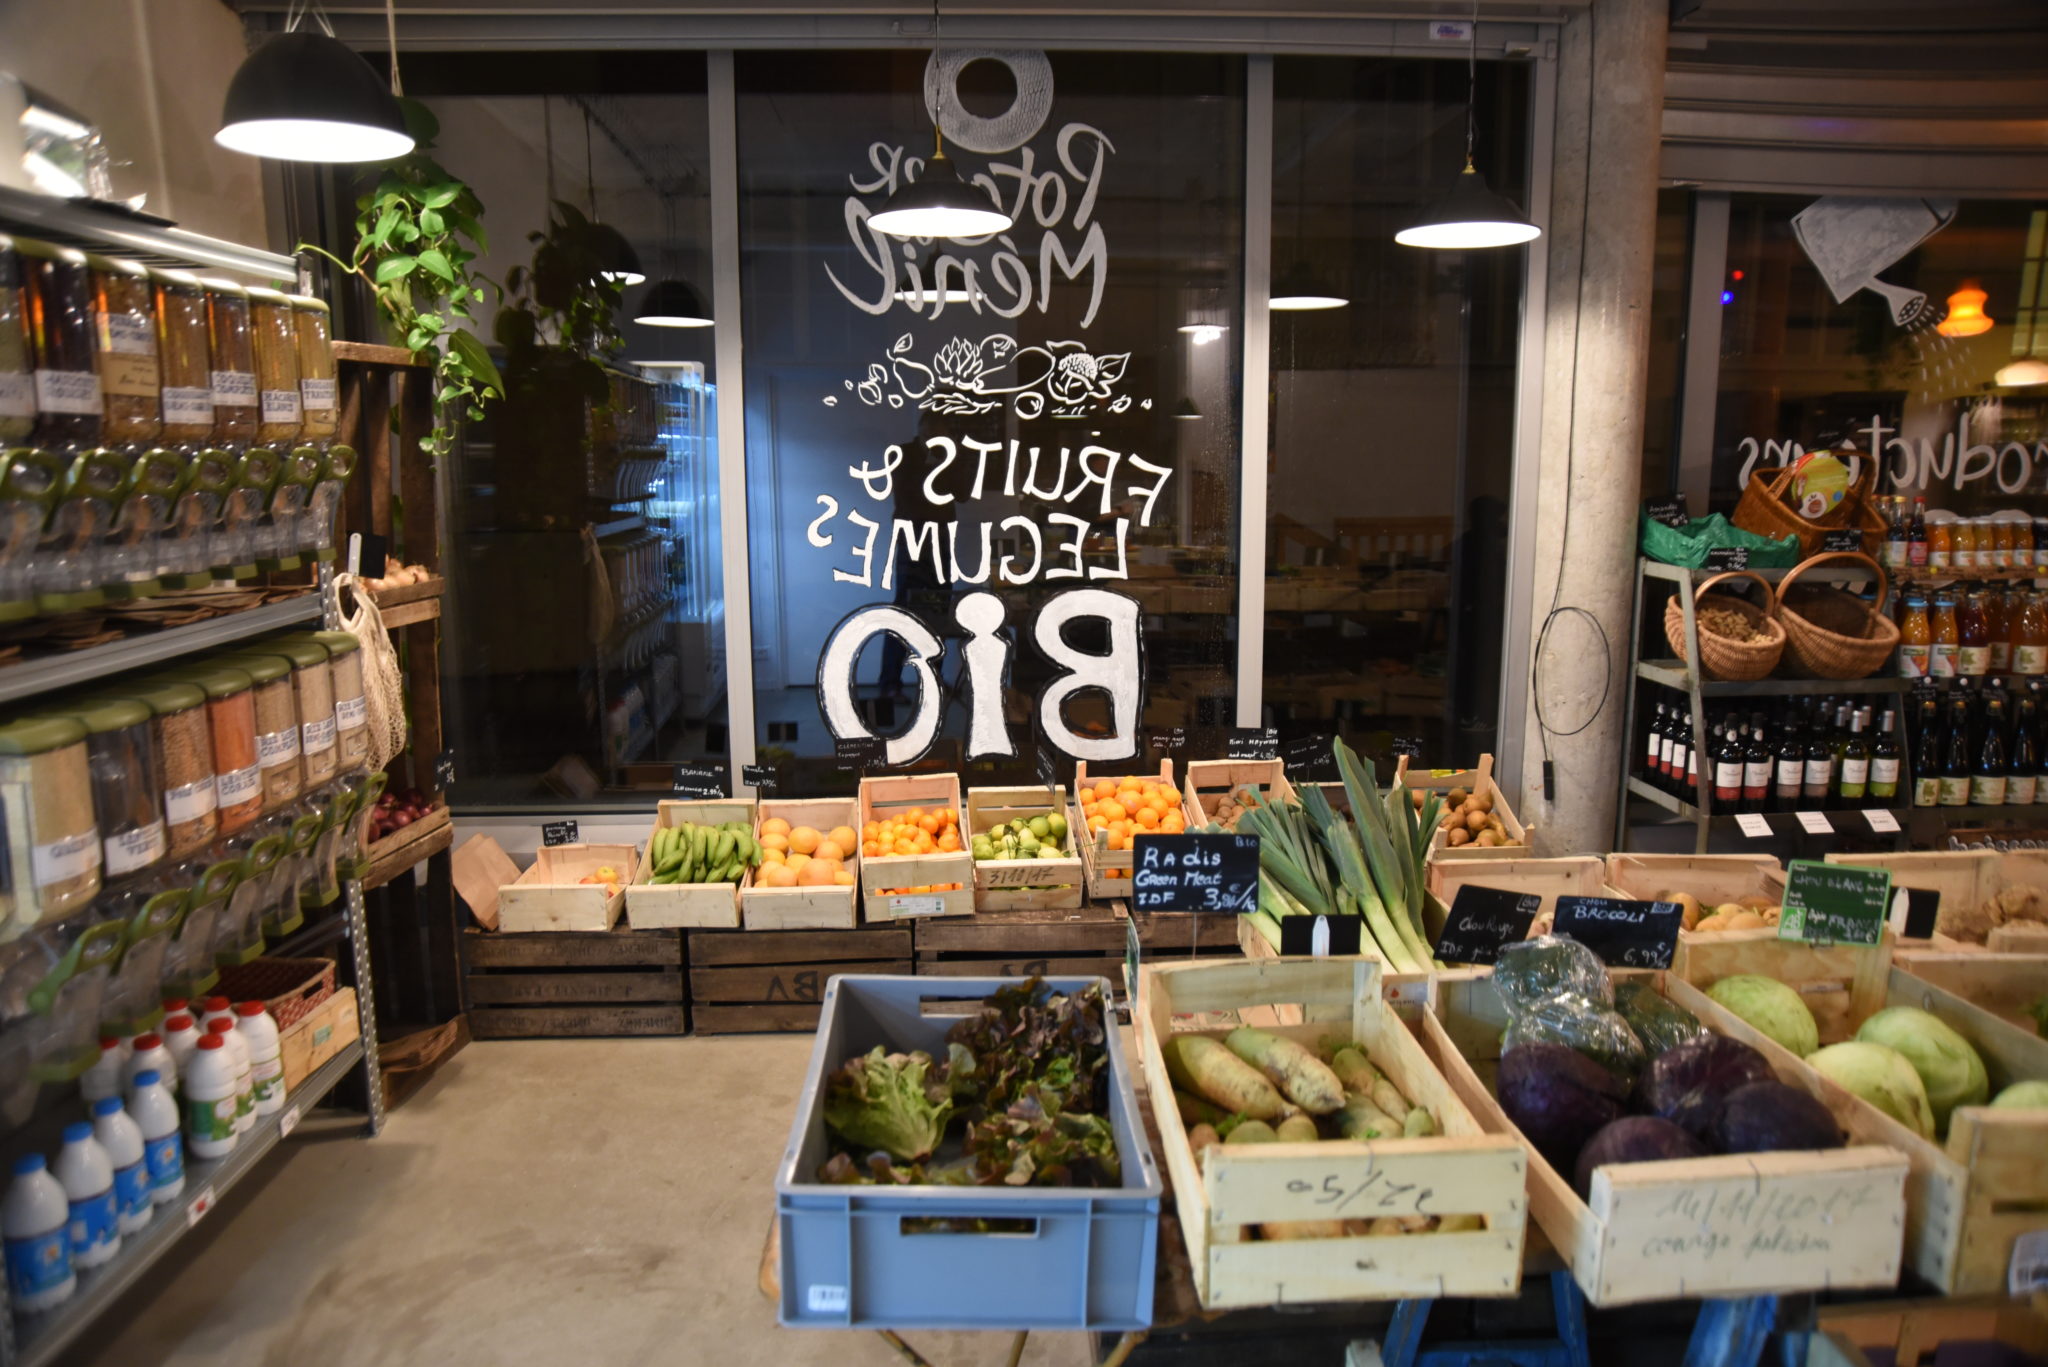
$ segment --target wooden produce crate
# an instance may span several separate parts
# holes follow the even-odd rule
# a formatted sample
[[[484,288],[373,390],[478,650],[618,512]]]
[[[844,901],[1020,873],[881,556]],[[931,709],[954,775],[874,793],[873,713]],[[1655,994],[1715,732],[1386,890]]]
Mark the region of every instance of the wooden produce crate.
[[[452,820],[450,809],[444,805],[437,805],[424,817],[376,841],[364,843],[362,852],[367,865],[361,880],[366,891],[385,885],[420,862],[449,848],[452,843]],[[367,811],[362,819],[367,822]]]
[[[1905,1215],[1906,1156],[1841,1099],[1821,1096],[1851,1136],[1851,1147],[1829,1151],[1731,1155],[1607,1166],[1595,1172],[1587,1199],[1532,1146],[1527,1151],[1530,1212],[1591,1302],[1602,1307],[1679,1297],[1755,1295],[1895,1284],[1899,1274]],[[1489,974],[1440,981],[1434,1018],[1453,1046],[1443,1066],[1453,1088],[1490,1132],[1524,1141],[1491,1090],[1507,1016]],[[1669,974],[1648,974],[1659,990],[1725,1033],[1736,1034],[1696,1005],[1705,996]],[[1772,1061],[1782,1080],[1811,1090],[1812,1071],[1786,1055]]]
[[[566,844],[538,849],[535,862],[512,883],[499,888],[497,911],[498,929],[503,932],[610,931],[624,905],[624,888],[635,877],[639,862],[635,846],[615,844]],[[581,884],[578,880],[609,864],[621,877],[620,891],[608,894],[603,884]]]
[[[1455,788],[1492,795],[1494,811],[1513,844],[1491,847],[1469,844],[1452,847],[1441,828],[1434,833],[1428,856],[1430,860],[1525,858],[1530,854],[1534,828],[1519,822],[1506,796],[1493,778],[1494,756],[1485,753],[1476,769],[1458,770],[1422,769],[1403,755],[1396,766],[1396,778],[1406,783],[1411,791],[1433,792],[1443,795]]]
[[[1173,787],[1173,765],[1171,759],[1162,759],[1156,772],[1133,771],[1115,774],[1090,774],[1086,760],[1076,760],[1075,794],[1070,805],[1069,820],[1083,862],[1088,895],[1100,899],[1124,898],[1131,894],[1135,852],[1131,850],[1112,851],[1099,833],[1091,831],[1083,812],[1086,789],[1106,778],[1121,782],[1122,777],[1131,776]]]
[[[1464,886],[1471,885],[1535,895],[1544,901],[1531,930],[1531,937],[1546,932],[1558,896],[1612,896],[1606,881],[1606,863],[1597,856],[1565,856],[1546,858],[1528,857],[1466,861],[1450,860],[1428,864],[1427,875],[1428,890],[1448,908]]]
[[[1785,880],[1783,866],[1768,855],[1675,855],[1613,854],[1607,860],[1608,882],[1618,895],[1641,900],[1654,900],[1667,891],[1686,892],[1699,900],[1704,916],[1717,906],[1746,897],[1768,897],[1775,905],[1782,902]],[[1811,964],[1824,961],[1832,967],[1815,977],[1833,977],[1846,984],[1863,972],[1873,984],[1880,980],[1885,966],[1865,954],[1818,952],[1820,959],[1811,959],[1789,947],[1779,951],[1776,926],[1745,930],[1696,932],[1682,929],[1673,957],[1672,971],[1692,982],[1701,982],[1698,972],[1717,976],[1767,969],[1727,967],[1731,962],[1770,965],[1774,959],[1788,955],[1800,961],[1802,972],[1812,973]],[[1698,968],[1692,963],[1695,953],[1706,956]]]
[[[1896,956],[1895,969],[1947,991],[2027,1032],[2038,1032],[2029,1007],[2048,993],[2048,954],[1990,956],[1972,953],[1942,954],[1924,951]]]
[[[1889,868],[1895,885],[1941,892],[1940,925],[1949,925],[1956,912],[1973,910],[2011,886],[2021,885],[2048,890],[2048,852],[2032,850],[2002,852],[1986,847],[1965,850],[1923,851],[1860,855],[1829,855],[1829,861]],[[1948,953],[2048,953],[2048,923],[2011,921],[1992,930],[1983,942],[1959,938],[1938,929],[1930,939],[1902,942],[1902,950]]]
[[[656,817],[642,855],[640,871],[625,892],[626,919],[633,929],[734,928],[740,926],[740,895],[752,882],[752,869],[743,870],[739,882],[651,884],[654,873],[652,851],[653,833],[687,823],[714,827],[731,821],[745,822],[750,832],[755,831],[755,804],[752,800],[716,799],[712,800],[663,800],[657,803]]]
[[[1487,1131],[1444,1079],[1447,1044],[1426,1020],[1420,1042],[1382,999],[1377,964],[1364,959],[1291,959],[1145,966],[1135,1016],[1145,1079],[1200,1301],[1205,1309],[1444,1296],[1512,1296],[1518,1291],[1526,1216],[1526,1156],[1517,1137]],[[1325,1015],[1324,1008],[1348,1007],[1350,1034],[1409,1100],[1433,1112],[1441,1132],[1431,1138],[1218,1147],[1195,1155],[1178,1112],[1162,1049],[1175,1034],[1226,1035],[1229,1028],[1180,1029],[1180,1016],[1213,1012],[1242,1013],[1281,1004]],[[1483,1230],[1268,1241],[1253,1239],[1254,1227],[1266,1223],[1414,1214],[1478,1214],[1486,1221]],[[1266,1027],[1315,1047],[1329,1024]]]
[[[690,931],[685,935],[692,1022],[697,1034],[815,1031],[825,990],[831,977],[840,974],[910,974],[912,970],[912,923],[844,930]]]
[[[1075,909],[1082,905],[1085,873],[1077,854],[1054,860],[975,861],[973,867],[974,905],[979,912]],[[962,838],[971,842],[972,835],[1017,817],[1057,813],[1064,820],[1071,809],[1064,784],[1051,789],[1035,786],[969,788],[962,823]],[[1068,848],[1077,849],[1082,835],[1069,824]]]
[[[360,1038],[360,1018],[355,990],[341,985],[312,1011],[279,1034],[279,1043],[284,1085],[288,1097],[316,1071],[352,1042]]]
[[[1103,976],[1119,982],[1127,944],[1126,921],[1110,906],[1095,905],[1071,910],[1024,910],[980,913],[970,920],[923,921],[914,927],[916,973],[926,976]]]
[[[1747,974],[1769,977],[1795,988],[1815,1018],[1823,1043],[1845,1038],[1854,1028],[1844,1022],[1861,1020],[1882,1005],[1897,938],[1886,928],[1878,945],[1817,944],[1779,939],[1776,928],[1700,934],[1682,933],[1671,971],[1673,976],[1704,991],[1724,977]]]
[[[1782,1074],[1796,1069],[1800,1085],[1830,1106],[1857,1141],[1887,1144],[1909,1161],[1905,1239],[1906,1264],[1945,1294],[1956,1296],[2001,1295],[2017,1238],[2048,1229],[2048,1111],[1957,1107],[1945,1136],[1929,1140],[1824,1077],[1794,1055],[1699,992],[1673,996],[1712,1027],[1762,1050]],[[1993,1096],[2006,1084],[2025,1079],[2048,1080],[2048,1041],[1956,992],[1897,967],[1887,977],[1885,994],[1871,1009],[1892,1005],[1913,1006],[1933,1013],[1971,1042],[1985,1063]],[[1866,1010],[1820,1028],[1822,1045],[1849,1038],[1870,1012]],[[1976,955],[1989,971],[1981,983],[2003,982],[1999,957]],[[2033,969],[2036,990],[2048,992],[2048,977]]]
[[[1187,762],[1182,788],[1186,817],[1190,831],[1213,821],[1218,801],[1242,786],[1252,787],[1269,799],[1280,801],[1296,800],[1295,790],[1286,777],[1282,761],[1201,760]]]
[[[749,877],[738,891],[742,920],[746,930],[854,929],[860,922],[859,897],[860,856],[857,846],[845,863],[856,878],[855,885],[764,887],[757,877]],[[850,797],[797,800],[762,800],[758,805],[758,819],[763,822],[779,817],[794,827],[809,826],[825,834],[843,825],[858,833],[862,824],[859,801]]]
[[[680,930],[640,930],[618,927],[600,932],[544,932],[513,935],[470,929],[464,932],[461,950],[465,998],[474,1039],[684,1034],[687,1028]]]
[[[954,916],[971,914],[974,908],[974,871],[972,857],[964,847],[967,836],[962,830],[962,851],[909,856],[887,855],[863,858],[859,877],[865,920],[872,924],[932,915]],[[861,824],[913,808],[961,810],[961,791],[957,774],[939,774],[862,778],[859,789]],[[944,892],[908,893],[898,889],[946,887]]]

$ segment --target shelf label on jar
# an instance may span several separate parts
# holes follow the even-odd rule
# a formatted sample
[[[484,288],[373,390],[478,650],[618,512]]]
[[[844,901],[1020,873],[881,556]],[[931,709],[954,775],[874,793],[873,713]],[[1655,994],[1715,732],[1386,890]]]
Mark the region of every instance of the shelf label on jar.
[[[217,406],[240,407],[257,407],[257,378],[253,373],[215,370],[211,372],[213,403]]]
[[[172,827],[202,819],[215,810],[218,796],[215,777],[210,774],[202,779],[164,791],[165,816]]]
[[[359,728],[367,725],[367,705],[366,698],[360,695],[353,698],[340,698],[336,699],[334,719],[337,729],[345,731]]]
[[[34,381],[27,372],[0,372],[0,417],[19,418],[33,418],[37,413]]]
[[[155,354],[133,355],[102,351],[98,359],[103,394],[156,399],[160,389],[159,373]]]
[[[99,314],[99,331],[100,350],[120,354],[155,356],[157,350],[155,329],[148,317],[115,312]]]
[[[287,390],[265,389],[260,392],[261,421],[267,424],[297,424],[303,421],[300,392],[295,389]]]
[[[118,877],[149,866],[163,857],[167,850],[167,838],[163,821],[155,821],[146,826],[105,837],[103,844],[104,868],[108,877]]]
[[[302,725],[302,750],[308,754],[315,754],[334,748],[336,735],[336,720],[332,715]]]
[[[163,421],[168,424],[210,425],[214,418],[212,390],[204,388],[167,386],[160,391]]]
[[[260,768],[267,769],[279,767],[295,760],[299,754],[299,734],[297,726],[260,734],[257,738]]]
[[[216,776],[217,804],[221,809],[230,809],[255,799],[261,794],[261,768],[260,764]]]
[[[42,414],[99,415],[102,411],[101,395],[98,374],[90,371],[64,371],[36,370],[35,375],[36,405]]]
[[[304,409],[316,411],[333,410],[338,406],[338,384],[334,378],[320,379],[307,378],[300,381],[300,392]]]
[[[36,886],[42,887],[70,881],[87,875],[98,866],[101,853],[101,843],[96,829],[88,828],[84,832],[49,843],[34,846],[31,851],[32,880]]]

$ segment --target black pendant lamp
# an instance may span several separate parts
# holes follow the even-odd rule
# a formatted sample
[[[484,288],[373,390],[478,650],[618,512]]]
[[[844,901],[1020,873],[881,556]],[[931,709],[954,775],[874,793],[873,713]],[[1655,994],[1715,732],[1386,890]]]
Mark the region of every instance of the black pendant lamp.
[[[1450,194],[1430,206],[1419,218],[1395,234],[1399,244],[1443,250],[1481,249],[1522,244],[1541,236],[1541,231],[1514,202],[1490,189],[1474,164],[1476,132],[1476,68],[1477,0],[1469,28],[1468,57],[1467,135],[1465,166]]]
[[[245,59],[229,85],[215,141],[224,147],[251,155],[281,160],[334,163],[387,161],[404,155],[415,147],[394,92],[397,83],[395,37],[392,46],[392,79],[388,84],[361,56],[331,35],[323,16],[315,15],[321,29],[295,27],[302,16],[294,12],[291,29],[271,39]]]
[[[634,317],[636,323],[657,327],[690,328],[714,326],[711,312],[696,289],[686,281],[674,278],[660,280],[649,290]]]
[[[961,179],[953,162],[945,156],[939,129],[934,126],[934,151],[917,179],[901,185],[880,210],[869,217],[869,225],[879,231],[898,238],[954,239],[987,236],[1008,230],[1015,220],[998,206],[991,194]]]
[[[1179,402],[1173,415],[1178,420],[1198,420],[1203,416],[1199,410],[1194,404],[1191,398],[1183,397]]]
[[[627,287],[642,283],[647,279],[635,250],[619,230],[601,221],[599,217],[594,185],[594,161],[591,144],[591,111],[587,102],[578,101],[583,106],[586,140],[586,187],[589,204],[589,223],[585,241],[597,265],[597,272],[601,278]]]

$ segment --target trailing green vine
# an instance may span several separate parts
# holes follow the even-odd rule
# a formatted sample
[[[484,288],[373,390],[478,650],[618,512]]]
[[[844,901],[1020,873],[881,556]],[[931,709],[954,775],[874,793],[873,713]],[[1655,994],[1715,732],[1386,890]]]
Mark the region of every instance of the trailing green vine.
[[[347,261],[314,244],[300,244],[366,282],[381,313],[417,359],[425,360],[436,370],[435,425],[421,441],[422,450],[433,460],[449,453],[460,420],[482,418],[484,399],[504,396],[505,384],[485,345],[459,324],[475,321],[474,309],[496,285],[470,266],[489,246],[481,220],[483,207],[472,189],[427,154],[439,130],[437,119],[418,101],[402,100],[408,125],[418,143],[414,151],[383,166],[372,189],[356,199],[356,243]]]

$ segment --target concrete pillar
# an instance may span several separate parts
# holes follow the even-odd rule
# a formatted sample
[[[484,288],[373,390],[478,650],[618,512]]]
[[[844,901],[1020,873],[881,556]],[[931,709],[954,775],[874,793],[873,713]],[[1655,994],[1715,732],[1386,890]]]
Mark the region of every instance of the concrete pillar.
[[[1667,14],[1663,0],[1597,0],[1565,25],[1561,38],[1551,206],[1543,411],[1531,604],[1532,642],[1551,624],[1534,658],[1523,764],[1523,818],[1537,823],[1537,849],[1544,854],[1603,852],[1612,847],[1619,785],[1645,398]],[[1537,722],[1537,699],[1551,731],[1547,742],[1556,780],[1552,801],[1543,796],[1543,737]]]

